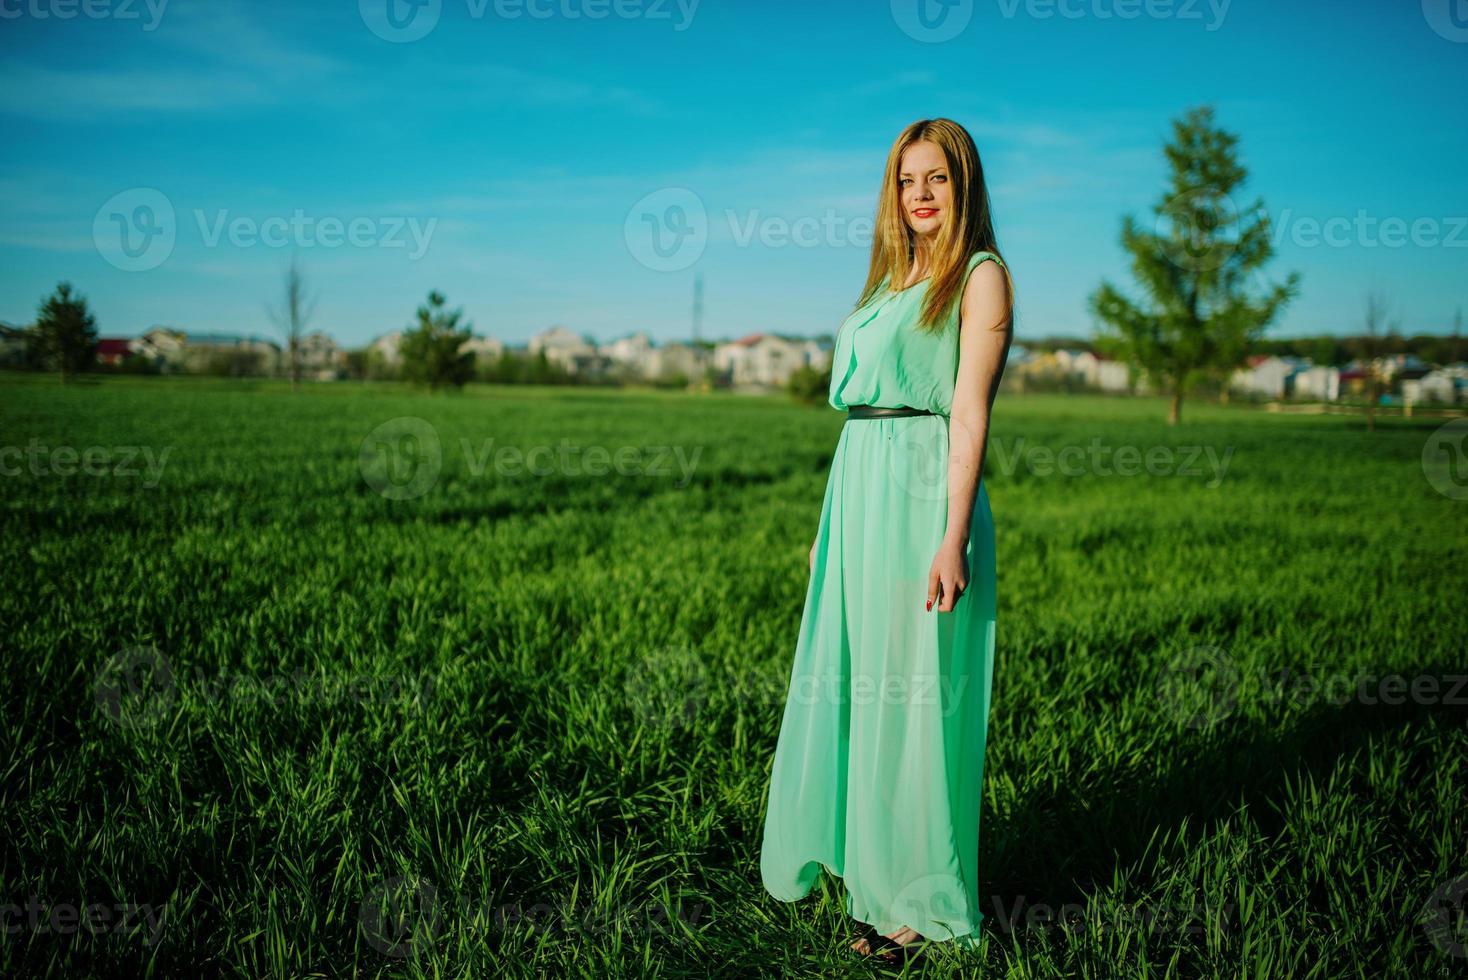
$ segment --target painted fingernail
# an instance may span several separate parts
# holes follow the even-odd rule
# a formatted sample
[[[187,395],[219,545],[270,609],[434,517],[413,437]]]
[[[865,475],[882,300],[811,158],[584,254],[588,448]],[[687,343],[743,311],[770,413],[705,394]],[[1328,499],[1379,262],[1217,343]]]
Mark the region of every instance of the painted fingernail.
[[[926,603],[926,607],[929,612],[932,607],[932,600],[928,599]]]

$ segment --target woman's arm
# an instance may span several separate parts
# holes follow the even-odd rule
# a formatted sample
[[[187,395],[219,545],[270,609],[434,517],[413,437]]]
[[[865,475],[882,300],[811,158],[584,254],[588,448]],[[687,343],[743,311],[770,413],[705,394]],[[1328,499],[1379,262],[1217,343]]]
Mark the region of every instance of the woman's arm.
[[[971,272],[961,301],[958,368],[949,426],[949,509],[945,536],[930,573],[929,603],[938,602],[938,611],[949,611],[968,584],[964,555],[971,528],[972,512],[986,454],[990,414],[1008,354],[1013,332],[1009,316],[1006,275],[995,261],[983,261]]]

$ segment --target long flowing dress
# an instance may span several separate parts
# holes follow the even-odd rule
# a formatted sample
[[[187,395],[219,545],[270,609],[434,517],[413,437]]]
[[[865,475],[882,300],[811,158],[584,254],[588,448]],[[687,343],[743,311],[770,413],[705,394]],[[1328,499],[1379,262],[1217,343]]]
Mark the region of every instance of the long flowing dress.
[[[915,330],[927,280],[900,291],[884,290],[843,322],[836,339],[828,404],[839,411],[856,404],[924,408],[937,415],[847,420],[837,441],[820,516],[814,556],[771,773],[760,858],[762,884],[776,900],[795,902],[810,893],[822,867],[844,880],[847,913],[884,934],[906,925],[927,939],[974,947],[983,917],[979,907],[977,858],[981,789],[995,649],[996,582],[994,528],[985,483],[977,485],[966,549],[969,583],[950,612],[925,609],[929,570],[947,529],[949,420],[958,364],[958,304],[940,336]],[[984,260],[1002,261],[986,250],[970,257],[968,273]]]

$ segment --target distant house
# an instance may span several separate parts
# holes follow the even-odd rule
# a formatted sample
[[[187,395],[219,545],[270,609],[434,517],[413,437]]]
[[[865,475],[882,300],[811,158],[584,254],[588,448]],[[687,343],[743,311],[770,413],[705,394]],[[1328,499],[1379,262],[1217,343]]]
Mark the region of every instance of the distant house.
[[[279,368],[281,361],[281,346],[274,341],[251,335],[216,333],[185,332],[184,361],[191,369],[198,370],[206,368],[218,358],[236,359],[239,363],[252,365],[263,373],[273,373]]]
[[[1468,400],[1468,364],[1461,364],[1432,370],[1417,379],[1403,381],[1402,387],[1404,400],[1409,403],[1438,403],[1452,405]]]
[[[158,326],[150,329],[133,344],[132,350],[154,360],[169,368],[191,370],[206,370],[220,357],[230,358],[242,365],[248,365],[264,373],[274,373],[281,365],[281,347],[274,341],[251,335],[183,331],[175,328]]]
[[[736,386],[780,387],[785,385],[796,370],[807,366],[821,371],[830,364],[831,350],[816,341],[768,333],[752,333],[736,340],[718,345],[713,352],[714,367],[728,377],[730,383]]]
[[[548,362],[556,365],[569,372],[574,372],[582,361],[597,354],[595,346],[585,338],[562,326],[556,326],[530,337],[527,348],[530,355],[536,356],[543,352]]]
[[[0,322],[0,367],[22,368],[29,365],[29,351],[28,330],[8,323]]]
[[[388,366],[397,366],[401,361],[400,347],[404,331],[396,330],[380,336],[371,341],[367,347],[368,352],[378,357]]]
[[[482,365],[496,361],[504,354],[505,346],[502,341],[492,338],[472,336],[459,347],[461,352],[474,354],[477,364]]]
[[[671,342],[650,349],[642,362],[642,374],[649,379],[663,379],[681,375],[692,381],[700,379],[710,359],[708,349],[681,342]]]
[[[95,352],[96,362],[103,365],[114,366],[120,364],[134,353],[133,348],[134,341],[130,338],[99,338]]]
[[[1248,358],[1245,369],[1234,372],[1230,380],[1230,387],[1252,394],[1278,399],[1290,397],[1294,393],[1296,376],[1311,366],[1309,360],[1290,356],[1255,355]]]
[[[186,335],[184,331],[162,326],[155,326],[144,333],[135,349],[162,366],[171,367],[182,367],[186,340]]]
[[[1419,379],[1431,371],[1431,367],[1414,354],[1399,353],[1376,358],[1373,363],[1379,377],[1388,383],[1410,379]]]
[[[1299,398],[1318,399],[1324,401],[1337,401],[1340,395],[1341,370],[1335,367],[1318,365],[1303,369],[1294,376],[1294,396]]]
[[[321,380],[332,380],[344,376],[347,362],[346,352],[342,350],[332,337],[323,332],[317,331],[301,336],[298,352],[303,375]]]
[[[644,331],[638,331],[599,346],[600,352],[611,358],[615,362],[635,368],[641,373],[647,369],[648,360],[654,349],[650,336]]]
[[[1070,365],[1070,372],[1083,380],[1086,384],[1104,391],[1125,392],[1131,389],[1129,369],[1127,364],[1104,355],[1087,351],[1075,352],[1067,352],[1066,362]]]

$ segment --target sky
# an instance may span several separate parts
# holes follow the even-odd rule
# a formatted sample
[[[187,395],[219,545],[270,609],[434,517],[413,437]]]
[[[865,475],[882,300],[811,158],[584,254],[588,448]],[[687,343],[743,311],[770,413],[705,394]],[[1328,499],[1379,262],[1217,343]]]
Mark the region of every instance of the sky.
[[[866,275],[871,227],[885,156],[903,127],[919,118],[952,117],[973,133],[986,171],[998,242],[1018,288],[1017,338],[1093,335],[1086,297],[1105,279],[1139,296],[1118,238],[1124,214],[1148,226],[1168,183],[1163,147],[1175,118],[1202,104],[1234,135],[1249,178],[1233,199],[1242,210],[1259,198],[1273,225],[1278,254],[1254,281],[1260,289],[1298,270],[1302,290],[1266,336],[1359,332],[1367,290],[1380,290],[1404,333],[1451,333],[1455,311],[1468,305],[1468,2],[1453,0],[1312,4],[1274,0],[905,0],[809,4],[715,0],[328,0],[289,3],[188,0],[0,0],[0,320],[23,325],[62,279],[88,298],[103,336],[134,336],[155,325],[280,338],[270,314],[294,254],[317,301],[311,324],[351,347],[409,324],[430,290],[440,290],[479,334],[517,343],[555,324],[604,341],[643,329],[660,342],[689,337],[695,275],[703,280],[702,338],[833,333],[851,309]]]

